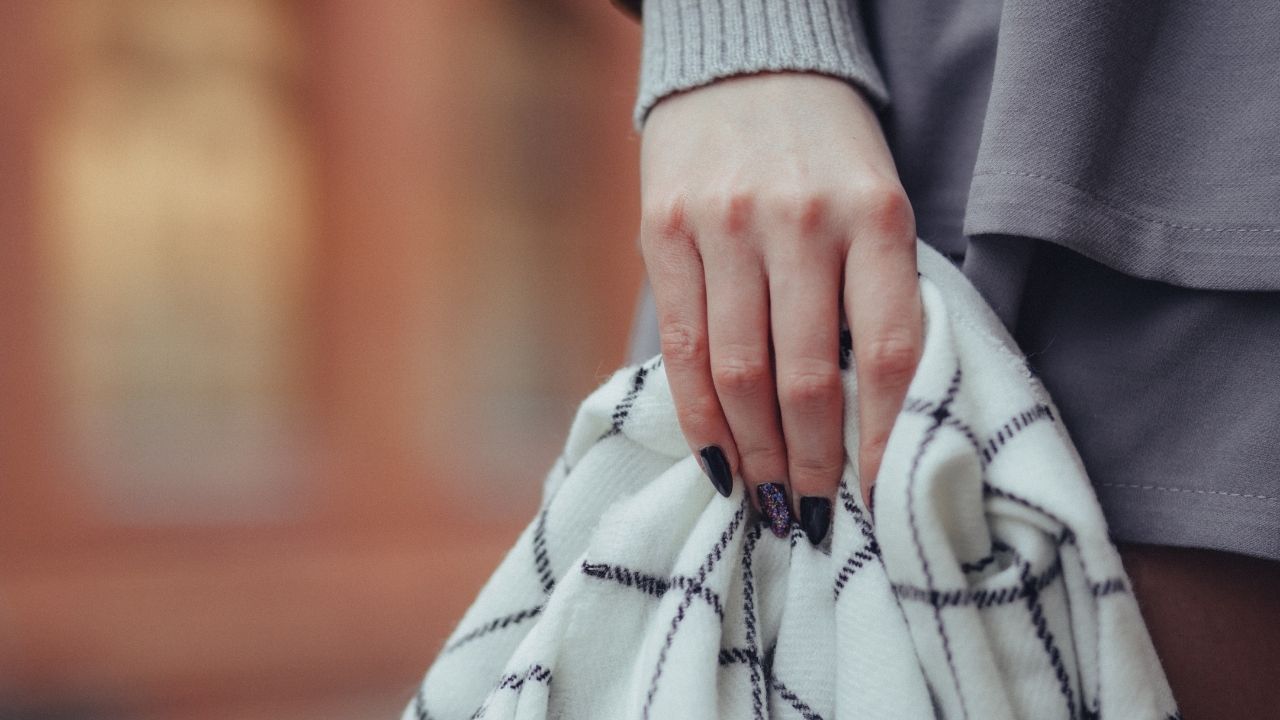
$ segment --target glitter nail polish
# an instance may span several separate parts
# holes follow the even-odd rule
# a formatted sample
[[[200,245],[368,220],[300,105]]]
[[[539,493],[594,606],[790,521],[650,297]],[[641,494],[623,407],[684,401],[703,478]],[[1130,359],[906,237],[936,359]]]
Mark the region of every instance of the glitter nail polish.
[[[757,486],[757,494],[762,512],[769,521],[771,530],[776,537],[787,538],[790,530],[791,518],[789,507],[783,486],[778,483],[765,483]]]

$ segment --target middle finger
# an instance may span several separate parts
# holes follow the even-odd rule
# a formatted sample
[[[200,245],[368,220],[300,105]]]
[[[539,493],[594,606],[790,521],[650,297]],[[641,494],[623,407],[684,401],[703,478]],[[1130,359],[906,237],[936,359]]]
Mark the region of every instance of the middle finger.
[[[769,305],[768,284],[760,258],[751,248],[748,238],[739,235],[726,237],[704,248],[709,350],[713,382],[740,457],[740,474],[776,537],[787,537],[790,532],[791,518],[786,487],[787,456],[783,439],[769,343]]]

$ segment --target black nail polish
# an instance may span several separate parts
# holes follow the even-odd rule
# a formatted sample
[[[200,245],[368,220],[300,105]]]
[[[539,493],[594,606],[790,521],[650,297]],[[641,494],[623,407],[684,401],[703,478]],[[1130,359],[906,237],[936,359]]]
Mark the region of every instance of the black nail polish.
[[[728,497],[732,491],[732,475],[731,468],[724,453],[718,445],[709,445],[702,448],[699,452],[702,462],[702,466],[716,490],[723,496]]]
[[[822,497],[802,497],[800,501],[800,524],[812,544],[816,546],[820,544],[828,532],[831,515],[831,501]]]
[[[780,483],[765,483],[757,486],[757,493],[761,509],[769,522],[771,530],[777,538],[787,538],[790,532],[791,516],[784,488]]]

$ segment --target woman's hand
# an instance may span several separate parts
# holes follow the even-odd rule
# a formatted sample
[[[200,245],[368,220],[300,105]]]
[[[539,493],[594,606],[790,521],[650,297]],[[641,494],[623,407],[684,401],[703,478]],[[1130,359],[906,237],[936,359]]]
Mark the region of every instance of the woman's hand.
[[[861,491],[866,502],[892,426],[918,362],[922,344],[922,315],[916,270],[914,218],[877,119],[864,97],[845,81],[820,74],[785,72],[732,77],[663,99],[651,111],[644,126],[641,156],[642,206],[641,246],[657,309],[662,352],[682,430],[718,490],[728,496],[733,475],[742,477],[779,537],[788,535],[792,510],[815,545],[826,535],[834,496],[843,467],[843,398],[839,364],[839,326],[848,317],[858,382]]]

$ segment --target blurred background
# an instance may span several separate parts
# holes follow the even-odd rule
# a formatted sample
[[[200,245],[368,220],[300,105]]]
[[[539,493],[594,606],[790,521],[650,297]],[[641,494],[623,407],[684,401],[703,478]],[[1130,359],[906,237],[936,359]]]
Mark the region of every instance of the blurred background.
[[[638,224],[638,138],[629,126],[641,37],[637,23],[603,0],[0,0],[0,390],[0,719],[396,718],[462,612],[529,518],[579,402],[621,363],[642,268],[634,237]]]

